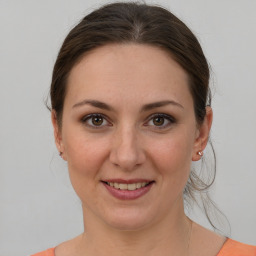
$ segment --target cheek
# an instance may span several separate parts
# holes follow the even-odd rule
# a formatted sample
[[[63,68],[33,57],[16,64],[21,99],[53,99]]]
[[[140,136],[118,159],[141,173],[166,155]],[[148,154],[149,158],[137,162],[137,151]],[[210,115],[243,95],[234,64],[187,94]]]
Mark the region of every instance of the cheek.
[[[99,180],[99,172],[108,154],[108,144],[106,140],[98,138],[94,136],[86,135],[86,137],[83,132],[81,133],[77,133],[73,136],[67,137],[65,142],[66,148],[65,148],[70,176],[71,181],[74,187],[80,184],[88,183],[93,180],[95,181]]]
[[[80,199],[84,204],[89,205],[91,200],[97,205],[97,197],[92,200],[91,195],[97,191],[97,186],[99,183],[101,170],[107,155],[107,151],[103,144],[105,143],[99,143],[99,140],[83,139],[80,136],[80,139],[75,138],[67,143],[67,154],[68,168],[70,180],[73,187],[76,193]]]
[[[180,183],[185,185],[189,175],[192,157],[193,147],[193,142],[190,135],[189,137],[185,132],[180,134],[176,134],[167,138],[162,139],[164,140],[158,140],[157,145],[155,144],[155,149],[152,149],[150,155],[151,153],[152,158],[157,169],[161,174],[163,178],[163,183],[166,178],[170,184],[171,181],[172,185]]]

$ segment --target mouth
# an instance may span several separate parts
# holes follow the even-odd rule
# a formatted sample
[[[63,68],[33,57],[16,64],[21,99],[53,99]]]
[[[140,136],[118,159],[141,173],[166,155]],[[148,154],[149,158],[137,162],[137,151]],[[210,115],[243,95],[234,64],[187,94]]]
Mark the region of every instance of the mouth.
[[[142,182],[126,183],[119,182],[115,182],[101,181],[104,183],[109,186],[119,190],[125,190],[132,191],[143,188],[149,185],[155,181]]]
[[[142,180],[108,180],[104,181],[101,181],[105,187],[110,193],[113,196],[119,199],[123,200],[127,200],[136,199],[144,195],[148,192],[149,192],[152,186],[155,182],[156,181]]]

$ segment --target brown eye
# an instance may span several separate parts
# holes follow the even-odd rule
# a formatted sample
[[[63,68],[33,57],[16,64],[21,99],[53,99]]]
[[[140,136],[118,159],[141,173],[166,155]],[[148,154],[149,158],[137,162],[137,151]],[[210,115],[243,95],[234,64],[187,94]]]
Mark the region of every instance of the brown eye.
[[[176,123],[176,119],[173,117],[167,114],[161,113],[157,114],[155,114],[151,116],[149,120],[143,125],[148,126],[154,129],[160,130],[161,129],[166,129],[170,127]]]
[[[153,124],[156,126],[162,126],[163,125],[165,121],[164,117],[158,116],[156,117],[154,117],[153,120]]]
[[[93,117],[92,118],[92,124],[96,126],[99,126],[103,124],[103,120],[105,120],[100,116],[95,116]]]
[[[84,123],[87,127],[92,128],[103,128],[107,126],[111,126],[111,122],[110,124],[105,117],[101,114],[91,114],[82,118],[82,123]]]

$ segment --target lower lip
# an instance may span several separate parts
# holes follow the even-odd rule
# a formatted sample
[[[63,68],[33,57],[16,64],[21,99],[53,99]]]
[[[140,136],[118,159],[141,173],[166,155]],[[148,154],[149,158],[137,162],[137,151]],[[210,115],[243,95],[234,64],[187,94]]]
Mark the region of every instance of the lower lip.
[[[151,188],[154,183],[155,182],[153,182],[146,186],[145,187],[134,190],[123,190],[117,189],[106,184],[107,183],[102,182],[102,183],[110,193],[110,194],[118,199],[125,200],[133,200],[141,197],[147,193]]]

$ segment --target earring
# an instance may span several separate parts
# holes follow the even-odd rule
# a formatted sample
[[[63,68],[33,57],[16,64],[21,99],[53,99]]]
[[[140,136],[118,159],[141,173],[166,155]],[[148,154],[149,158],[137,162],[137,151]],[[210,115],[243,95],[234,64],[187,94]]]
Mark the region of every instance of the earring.
[[[199,151],[196,153],[202,157],[203,155],[203,151]]]
[[[63,152],[60,151],[59,154],[60,157],[62,157]]]

